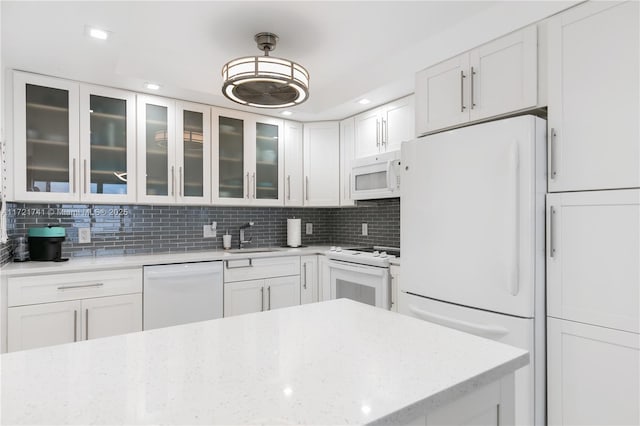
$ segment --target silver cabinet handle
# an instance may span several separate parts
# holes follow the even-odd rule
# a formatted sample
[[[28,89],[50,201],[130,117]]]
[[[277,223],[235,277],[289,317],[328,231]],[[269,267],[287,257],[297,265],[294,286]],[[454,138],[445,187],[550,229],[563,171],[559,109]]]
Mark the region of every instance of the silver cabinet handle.
[[[287,178],[287,185],[288,189],[287,196],[287,200],[290,200],[291,198],[291,182],[290,175],[288,175]]]
[[[557,136],[556,129],[551,127],[550,134],[550,145],[549,149],[550,161],[550,171],[551,179],[555,180],[557,176],[557,166],[556,162],[557,154],[556,150],[557,146],[557,141],[556,143]]]
[[[465,76],[463,71],[461,69],[460,74],[460,84],[461,94],[460,98],[461,112],[464,112],[466,108],[464,104],[464,80]]]
[[[88,340],[89,330],[89,309],[86,309],[85,312],[85,340]]]
[[[549,256],[554,259],[556,254],[555,231],[556,231],[555,226],[556,216],[557,212],[554,206],[550,206],[549,234]]]
[[[264,311],[264,287],[262,287],[260,288],[261,294],[261,312]]]
[[[249,199],[250,197],[250,184],[249,177],[250,175],[248,171],[246,174],[246,182],[247,186],[246,193],[246,198]]]
[[[100,287],[104,286],[104,283],[100,282],[98,283],[86,284],[78,285],[74,285],[60,286],[56,288],[59,290],[76,289],[81,288],[85,288]]]
[[[182,166],[180,166],[179,169],[179,187],[178,185],[179,192],[179,196],[182,197],[183,193],[183,173]]]
[[[379,147],[380,145],[380,123],[378,118],[376,121],[376,146]]]
[[[87,191],[87,183],[90,178],[87,173],[87,161],[85,158],[83,161],[83,170],[84,180],[83,178],[84,186],[84,192],[86,195]]]
[[[390,275],[391,284],[390,288],[391,288],[389,300],[390,301],[389,304],[390,309],[394,307],[395,302],[393,298],[394,294],[393,289],[393,282],[395,279],[394,275]]]
[[[74,157],[72,164],[72,173],[73,189],[73,193],[76,193],[76,160]]]
[[[303,269],[304,273],[303,274],[304,278],[303,283],[303,288],[306,289],[307,289],[307,262],[303,263]]]
[[[249,263],[246,265],[234,266],[230,266],[229,263],[231,261],[227,260],[225,261],[226,265],[226,269],[239,269],[244,268],[253,267],[251,258],[247,259]]]
[[[387,148],[388,148],[389,141],[388,134],[388,121],[384,119],[383,118],[384,134],[384,143]]]
[[[474,109],[475,105],[474,94],[474,77],[476,74],[476,73],[473,66],[471,68],[470,79],[471,77],[471,109]]]
[[[268,310],[271,310],[271,288],[269,285],[267,289],[268,297]]]
[[[171,185],[171,196],[174,196],[175,194],[175,168],[173,165],[171,168],[171,180],[172,178]]]
[[[253,187],[253,198],[256,199],[257,197],[256,192],[257,194],[257,192],[256,173],[254,171],[252,175]]]
[[[309,179],[307,175],[305,178],[305,197],[306,201],[309,201]]]
[[[77,310],[74,310],[74,342],[77,342]]]

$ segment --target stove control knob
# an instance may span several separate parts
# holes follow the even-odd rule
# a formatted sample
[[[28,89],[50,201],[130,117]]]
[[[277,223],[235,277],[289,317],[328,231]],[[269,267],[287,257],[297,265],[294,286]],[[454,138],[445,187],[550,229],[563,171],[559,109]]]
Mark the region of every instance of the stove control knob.
[[[342,252],[342,248],[340,247],[336,247],[335,251],[338,252]]]
[[[336,247],[335,246],[331,246],[330,249],[331,252],[335,252],[336,251]]]
[[[377,251],[374,251],[373,254],[374,257],[379,257],[380,255],[381,254]]]
[[[380,254],[380,257],[383,258],[387,258],[387,254],[386,251],[382,251]]]

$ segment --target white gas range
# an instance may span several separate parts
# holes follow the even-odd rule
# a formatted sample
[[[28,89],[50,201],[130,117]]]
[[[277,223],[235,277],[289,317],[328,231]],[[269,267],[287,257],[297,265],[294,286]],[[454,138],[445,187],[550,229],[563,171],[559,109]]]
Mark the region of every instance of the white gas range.
[[[333,247],[325,253],[329,260],[329,270],[332,299],[347,298],[385,309],[390,309],[391,301],[390,295],[391,291],[389,267],[391,258],[400,257],[400,248],[379,246],[345,249],[338,247]]]

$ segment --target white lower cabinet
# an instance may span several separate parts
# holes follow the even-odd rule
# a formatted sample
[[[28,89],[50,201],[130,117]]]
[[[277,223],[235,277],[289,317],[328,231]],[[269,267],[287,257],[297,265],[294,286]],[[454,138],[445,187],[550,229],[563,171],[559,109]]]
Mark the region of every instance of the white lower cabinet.
[[[328,261],[327,257],[323,255],[318,255],[318,295],[319,301],[325,301],[331,299],[331,288],[330,275]]]
[[[82,301],[82,323],[83,335],[85,340],[122,334],[142,330],[142,294],[124,295],[101,298],[87,299]]]
[[[224,317],[264,311],[264,280],[253,280],[251,281],[246,281],[229,283],[225,283],[224,288]]]
[[[301,261],[299,256],[287,256],[283,257],[248,259],[242,259],[225,261],[224,278],[224,317],[264,311],[301,304],[301,280],[300,271]]]
[[[318,256],[316,255],[300,256],[301,270],[301,299],[300,303],[303,304],[316,302],[319,300],[318,293]]]
[[[548,347],[548,396],[548,425],[640,425],[640,334],[632,333],[570,321],[552,318],[548,318],[547,325]]]
[[[128,333],[142,330],[142,294],[137,294],[96,298],[90,299],[21,306],[8,308],[8,352],[29,349],[77,341]]]
[[[142,331],[142,268],[127,268],[127,269],[92,272],[80,272],[32,276],[12,277],[7,280],[8,287],[7,306],[7,352],[41,347],[133,332]]]
[[[300,275],[281,277],[258,280],[244,281],[225,283],[224,294],[224,316],[227,317],[231,316],[264,311],[298,305],[300,304]]]
[[[270,310],[287,307],[299,305],[301,301],[300,296],[300,275],[293,276],[273,278],[265,280],[266,295],[267,299],[265,306],[265,310]]]
[[[80,338],[81,310],[81,301],[68,301],[64,302],[49,303],[8,308],[8,313],[7,348],[9,352],[28,349],[73,342]]]

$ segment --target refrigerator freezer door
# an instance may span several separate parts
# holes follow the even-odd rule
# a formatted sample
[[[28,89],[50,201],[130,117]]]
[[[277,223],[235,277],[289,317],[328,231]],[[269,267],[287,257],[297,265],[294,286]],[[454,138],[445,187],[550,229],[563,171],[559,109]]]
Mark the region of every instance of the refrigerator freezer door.
[[[399,313],[459,330],[524,349],[529,351],[530,359],[529,365],[520,369],[515,374],[516,386],[516,415],[515,424],[520,425],[544,424],[544,415],[545,411],[544,402],[545,389],[544,380],[544,335],[537,336],[539,343],[534,338],[534,319],[519,318],[458,306],[408,294],[401,292],[399,296]],[[541,356],[535,356],[536,344],[542,345],[542,353],[538,352]],[[534,370],[538,373],[535,377]]]
[[[400,290],[444,301],[522,317],[534,317],[534,299],[536,230],[536,143],[544,146],[543,133],[539,128],[540,120],[530,115],[453,130],[402,144],[401,230],[403,279]]]

